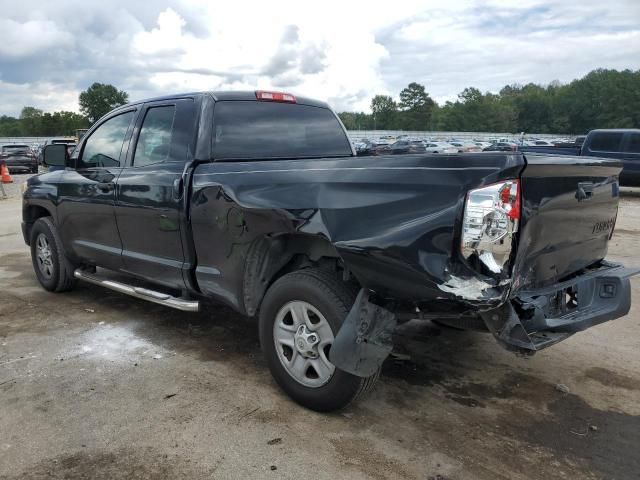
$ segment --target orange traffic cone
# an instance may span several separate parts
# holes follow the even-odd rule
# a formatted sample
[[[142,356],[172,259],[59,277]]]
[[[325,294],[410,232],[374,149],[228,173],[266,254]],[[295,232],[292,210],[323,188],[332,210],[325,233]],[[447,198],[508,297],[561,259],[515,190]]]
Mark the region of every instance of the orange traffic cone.
[[[9,171],[6,165],[6,162],[2,162],[0,165],[0,174],[2,183],[13,183],[12,177],[10,176]]]

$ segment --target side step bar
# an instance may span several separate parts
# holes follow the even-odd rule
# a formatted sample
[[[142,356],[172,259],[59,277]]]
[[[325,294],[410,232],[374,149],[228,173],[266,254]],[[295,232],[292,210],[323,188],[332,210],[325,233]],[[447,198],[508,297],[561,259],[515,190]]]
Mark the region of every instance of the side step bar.
[[[122,293],[141,299],[183,311],[194,312],[199,312],[199,301],[195,300],[188,300],[152,290],[140,287],[135,287],[119,282],[99,277],[99,276],[81,269],[75,269],[74,274],[75,278]]]

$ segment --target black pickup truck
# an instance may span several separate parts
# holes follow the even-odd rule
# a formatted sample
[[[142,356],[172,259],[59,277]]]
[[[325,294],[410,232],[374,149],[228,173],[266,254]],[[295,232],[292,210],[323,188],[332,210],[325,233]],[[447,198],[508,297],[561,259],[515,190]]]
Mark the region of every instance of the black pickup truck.
[[[497,152],[445,155],[416,154],[357,157],[336,114],[324,103],[283,93],[261,91],[200,93],[171,96],[125,105],[102,117],[84,136],[70,158],[63,144],[45,147],[45,164],[66,168],[31,178],[24,194],[23,229],[38,280],[47,291],[69,291],[79,279],[184,311],[198,310],[202,297],[214,298],[259,321],[259,336],[270,370],[281,387],[300,404],[321,411],[341,408],[372,387],[392,346],[392,334],[397,323],[419,318],[490,332],[503,347],[528,355],[594,325],[626,315],[630,307],[630,276],[638,272],[604,260],[617,216],[619,162],[604,159]],[[114,271],[129,280],[113,280]]]
[[[516,149],[526,153],[542,153],[556,155],[591,156],[602,158],[611,158],[622,162],[623,169],[619,175],[619,181],[621,185],[630,186],[640,186],[640,129],[598,129],[589,131],[586,136],[577,137],[575,144],[558,144],[554,146],[521,146]]]

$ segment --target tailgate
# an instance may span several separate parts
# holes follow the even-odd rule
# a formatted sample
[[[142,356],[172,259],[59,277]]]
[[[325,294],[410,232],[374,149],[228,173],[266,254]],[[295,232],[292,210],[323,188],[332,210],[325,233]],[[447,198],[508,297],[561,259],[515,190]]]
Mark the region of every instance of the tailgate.
[[[616,220],[619,194],[618,179],[623,164],[614,160],[589,157],[540,155],[530,154],[525,156],[526,166],[521,176],[523,206],[522,221],[513,273],[513,293],[521,289],[540,288],[563,279],[604,258],[607,252],[608,242]]]

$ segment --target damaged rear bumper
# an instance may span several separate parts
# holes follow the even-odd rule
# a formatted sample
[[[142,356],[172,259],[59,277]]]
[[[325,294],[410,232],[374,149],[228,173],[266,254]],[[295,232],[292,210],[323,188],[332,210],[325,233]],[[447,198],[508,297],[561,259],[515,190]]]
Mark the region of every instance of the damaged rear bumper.
[[[479,313],[486,325],[501,345],[507,349],[530,354],[547,347],[567,338],[573,334],[604,322],[624,316],[629,312],[631,301],[630,283],[629,277],[640,273],[640,269],[628,268],[602,261],[600,267],[566,281],[542,289],[518,292],[511,300],[497,309]]]
[[[630,277],[640,273],[640,269],[628,268],[602,261],[598,267],[568,280],[537,290],[520,290],[500,307],[478,313],[488,329],[502,346],[509,350],[525,354],[532,354],[567,338],[575,333],[607,321],[621,317],[629,313],[631,301]],[[376,373],[393,348],[392,334],[397,324],[397,315],[370,301],[368,290],[362,289],[336,337],[330,351],[329,359],[338,368],[358,376],[367,377]]]

